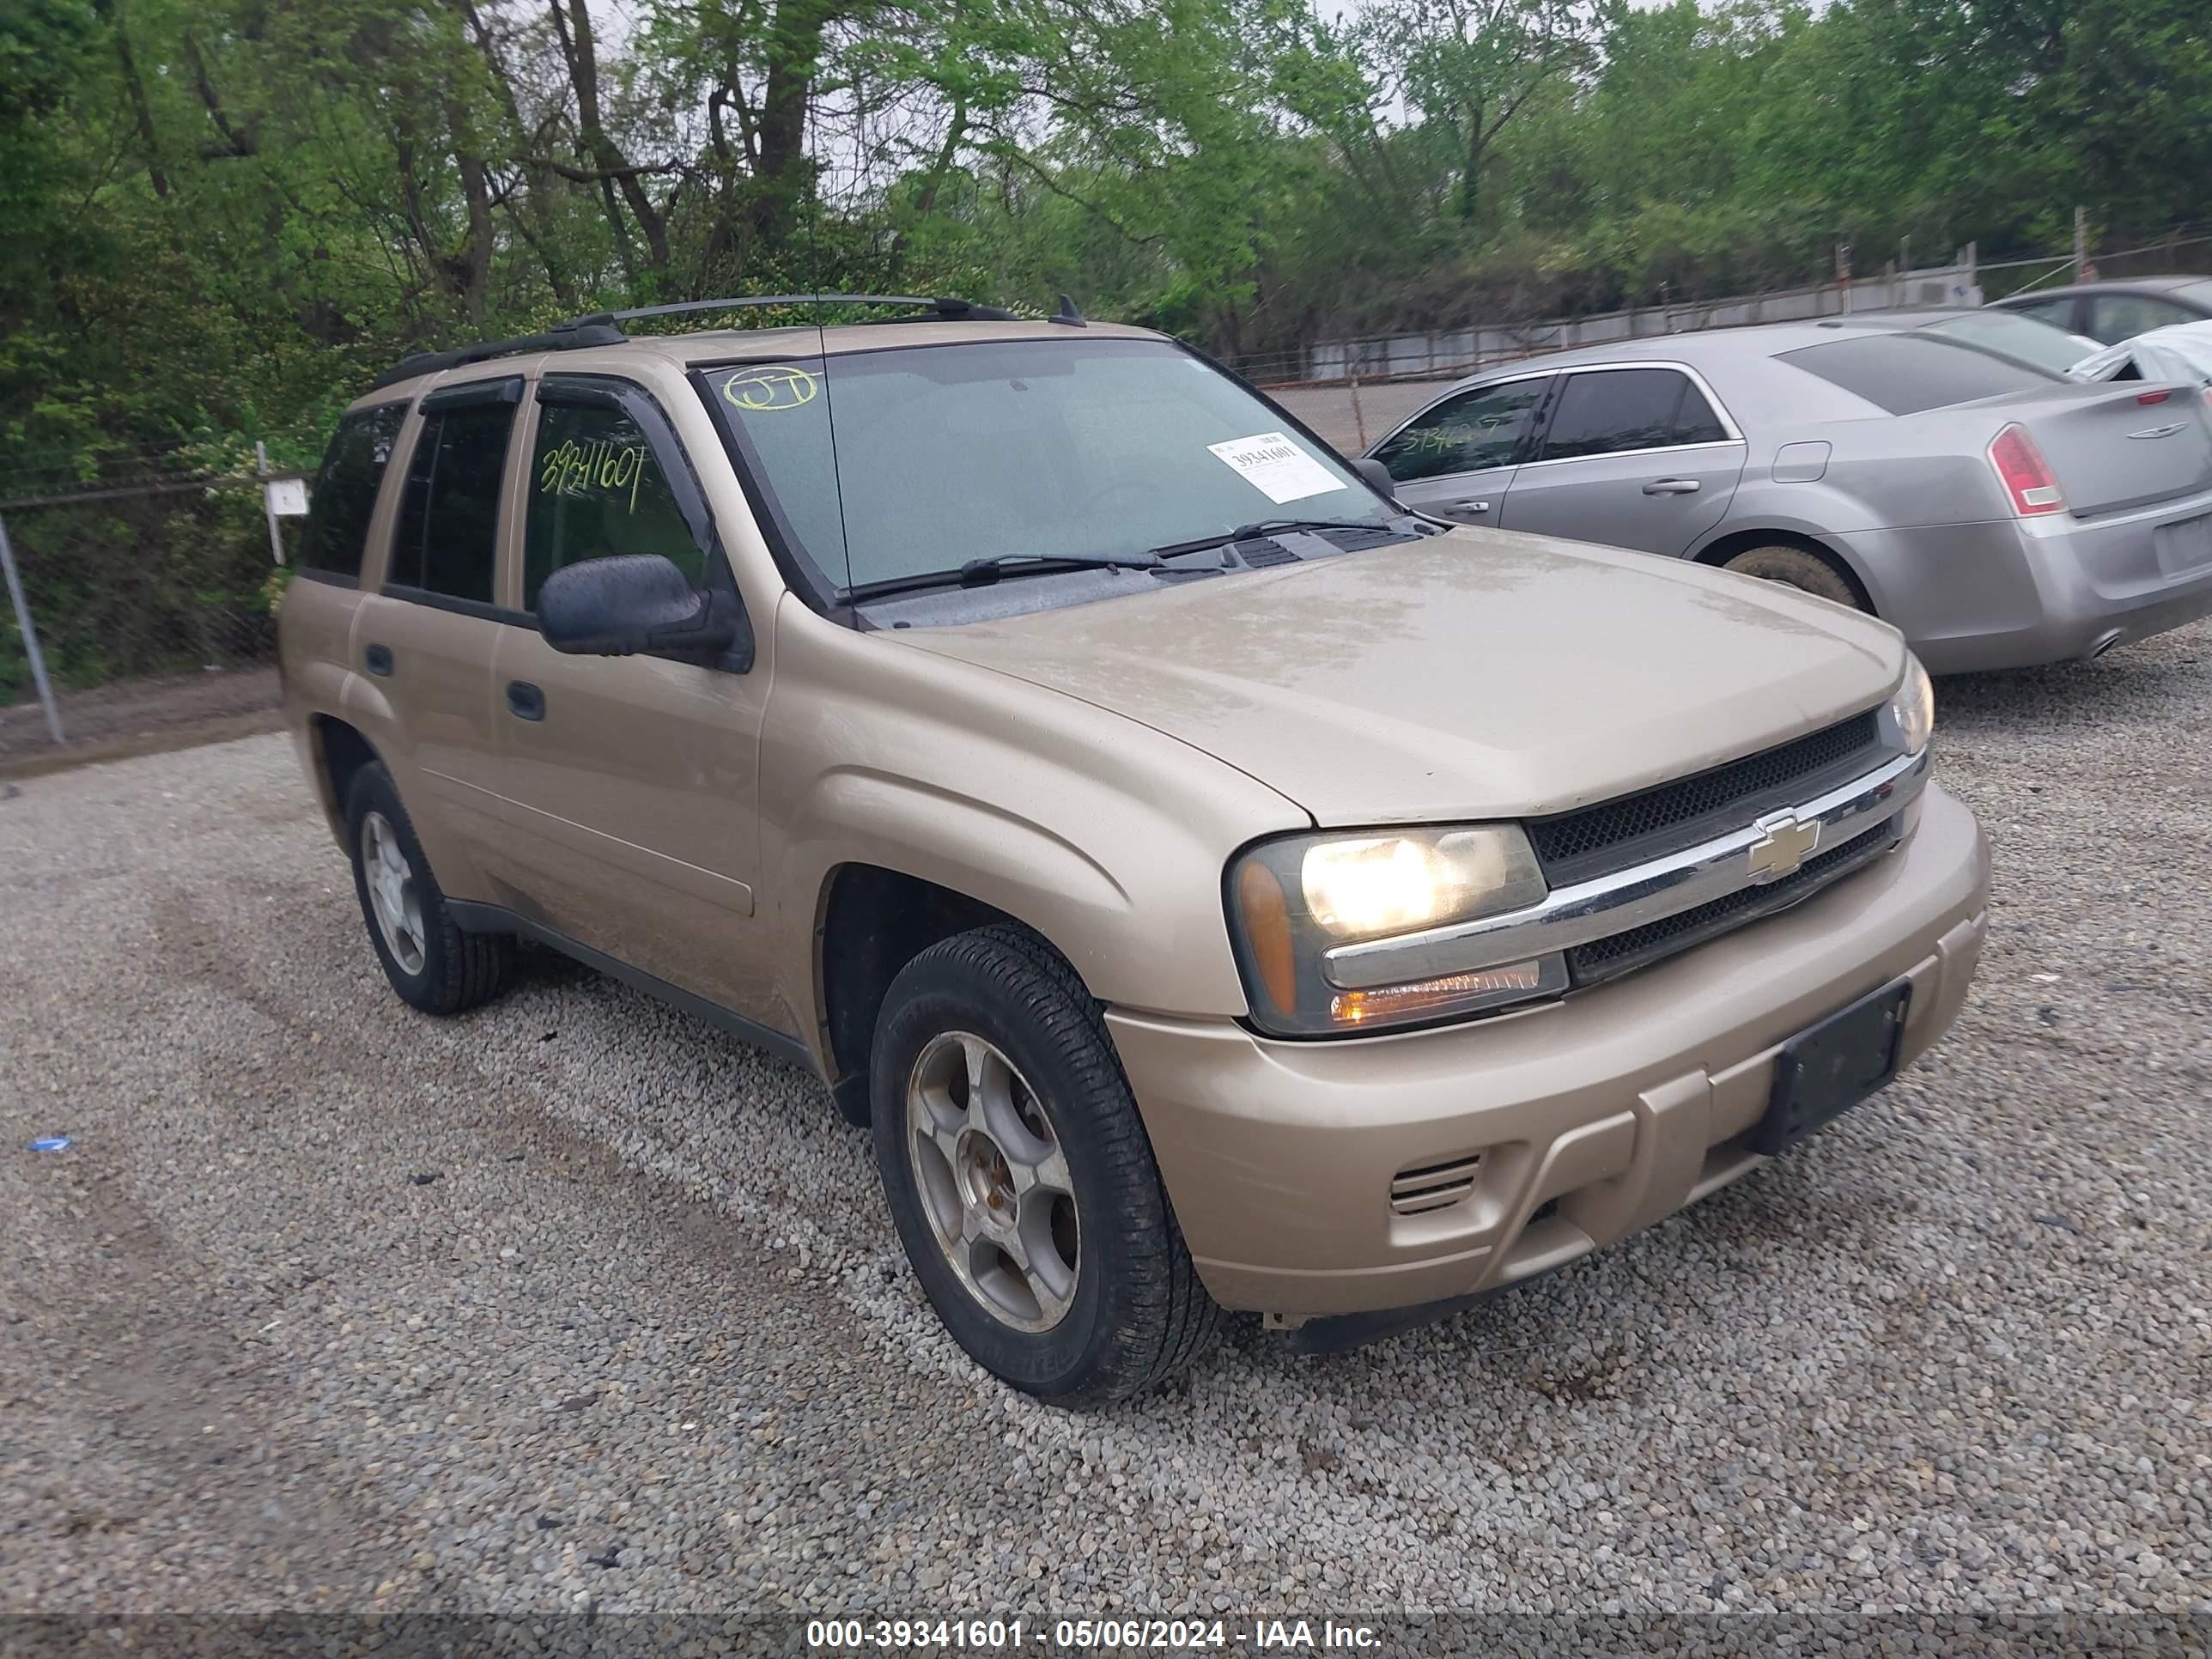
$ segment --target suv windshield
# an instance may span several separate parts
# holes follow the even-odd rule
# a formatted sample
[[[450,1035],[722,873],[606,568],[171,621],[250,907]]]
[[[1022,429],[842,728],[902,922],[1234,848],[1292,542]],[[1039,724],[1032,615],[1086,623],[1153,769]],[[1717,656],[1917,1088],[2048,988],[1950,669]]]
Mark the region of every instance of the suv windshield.
[[[1285,428],[1284,417],[1201,360],[1160,341],[1080,337],[909,347],[721,367],[703,374],[709,401],[765,498],[762,503],[788,545],[843,592],[998,559],[1092,561],[1220,536],[1258,521],[1294,518],[1378,527],[1394,521],[1394,511],[1330,453]]]

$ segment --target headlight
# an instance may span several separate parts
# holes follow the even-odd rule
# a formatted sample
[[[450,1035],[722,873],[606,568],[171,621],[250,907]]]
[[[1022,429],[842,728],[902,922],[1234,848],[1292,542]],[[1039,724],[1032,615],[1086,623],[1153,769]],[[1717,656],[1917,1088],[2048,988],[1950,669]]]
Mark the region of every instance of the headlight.
[[[1905,754],[1918,755],[1926,749],[1931,738],[1935,716],[1934,695],[1930,678],[1917,658],[1908,653],[1906,672],[1903,681],[1892,700],[1887,713]]]
[[[1323,954],[1337,945],[1419,933],[1537,904],[1547,890],[1526,834],[1515,825],[1486,825],[1291,837],[1249,848],[1231,867],[1227,885],[1231,923],[1255,1024],[1279,1036],[1346,1032],[1442,1018],[1564,990],[1565,964],[1556,957],[1394,984],[1348,988],[1330,982]]]

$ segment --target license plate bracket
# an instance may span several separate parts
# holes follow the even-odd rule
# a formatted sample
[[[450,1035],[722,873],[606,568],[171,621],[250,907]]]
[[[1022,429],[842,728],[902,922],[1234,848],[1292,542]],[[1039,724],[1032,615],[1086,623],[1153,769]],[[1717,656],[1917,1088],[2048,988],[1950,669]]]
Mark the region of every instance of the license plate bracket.
[[[1871,1097],[1895,1076],[1912,988],[1910,980],[1899,980],[1878,989],[1786,1041],[1778,1059],[1768,1108],[1749,1138],[1752,1151],[1775,1157]]]
[[[2172,579],[2212,564],[2212,514],[2202,514],[2179,521],[2154,527],[2154,545],[2162,576]]]

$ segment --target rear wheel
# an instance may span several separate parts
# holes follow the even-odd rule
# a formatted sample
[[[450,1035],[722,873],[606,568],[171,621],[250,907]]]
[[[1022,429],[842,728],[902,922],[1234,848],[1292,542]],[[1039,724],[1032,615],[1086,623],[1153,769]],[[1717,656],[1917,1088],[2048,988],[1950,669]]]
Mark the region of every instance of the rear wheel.
[[[466,933],[456,926],[386,769],[374,762],[357,770],[347,793],[347,823],[357,894],[374,950],[393,989],[411,1006],[439,1015],[456,1013],[483,1003],[503,990],[512,974],[515,941],[507,935]]]
[[[878,1022],[872,1066],[874,1146],[892,1218],[924,1291],[952,1335],[976,1362],[1012,1386],[1058,1404],[1083,1407],[1128,1397],[1182,1369],[1213,1334],[1219,1312],[1200,1283],[1172,1214],[1134,1103],[1094,1002],[1066,962],[1024,929],[997,925],[946,939],[916,956],[893,981]]]
[[[1779,583],[1857,611],[1871,611],[1850,578],[1827,558],[1803,548],[1784,544],[1747,550],[1726,561],[1723,568],[1739,574]]]

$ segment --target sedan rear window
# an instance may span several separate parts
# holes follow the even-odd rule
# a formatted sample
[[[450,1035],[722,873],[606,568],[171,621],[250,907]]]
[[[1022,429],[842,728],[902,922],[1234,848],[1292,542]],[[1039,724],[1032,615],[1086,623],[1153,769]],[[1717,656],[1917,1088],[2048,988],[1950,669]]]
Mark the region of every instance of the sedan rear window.
[[[1864,334],[1778,354],[1777,359],[1851,393],[1893,415],[1905,415],[2046,386],[2059,378],[1970,347],[1922,333]]]

